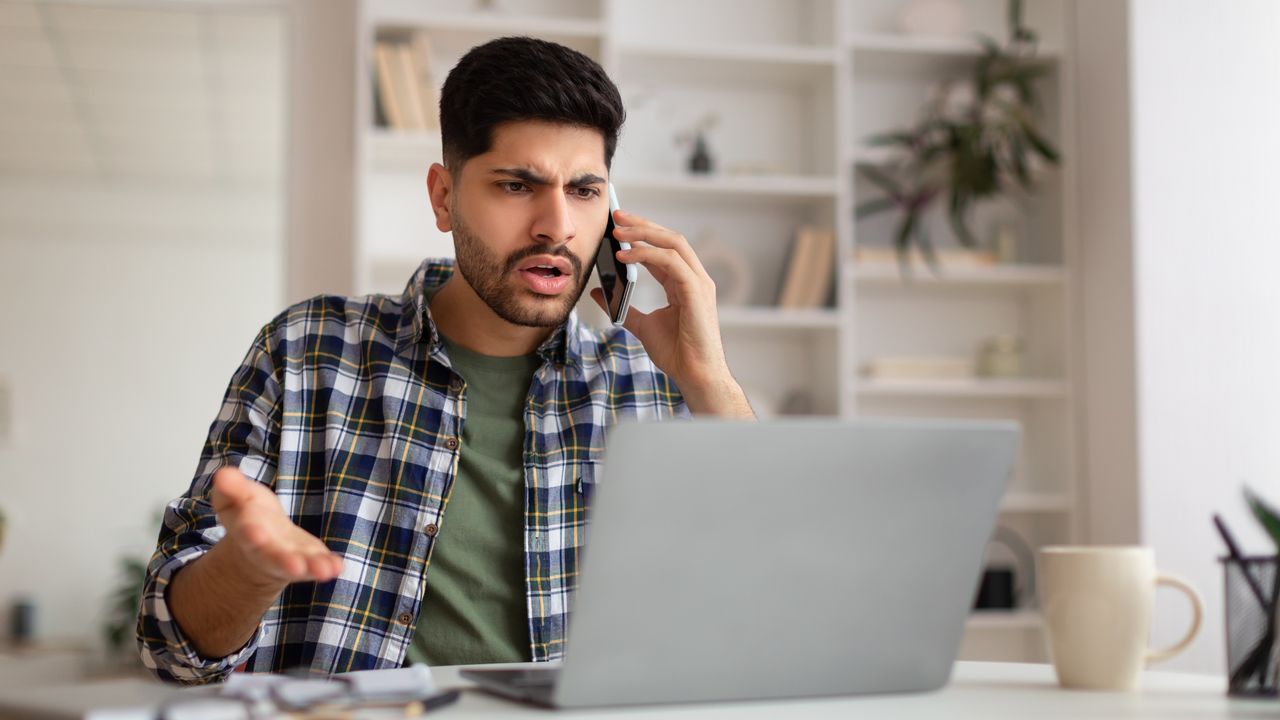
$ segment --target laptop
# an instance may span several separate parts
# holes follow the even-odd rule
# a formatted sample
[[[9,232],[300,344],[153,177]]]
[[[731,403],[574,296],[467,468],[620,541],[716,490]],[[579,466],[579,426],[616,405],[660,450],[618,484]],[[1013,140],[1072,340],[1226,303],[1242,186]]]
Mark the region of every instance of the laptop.
[[[984,554],[1013,465],[1020,433],[1014,422],[792,419],[754,423],[696,420],[618,425],[611,429],[588,521],[588,541],[567,633],[564,660],[558,667],[463,670],[462,676],[498,695],[557,708],[768,699],[935,690],[948,681],[976,590]]]

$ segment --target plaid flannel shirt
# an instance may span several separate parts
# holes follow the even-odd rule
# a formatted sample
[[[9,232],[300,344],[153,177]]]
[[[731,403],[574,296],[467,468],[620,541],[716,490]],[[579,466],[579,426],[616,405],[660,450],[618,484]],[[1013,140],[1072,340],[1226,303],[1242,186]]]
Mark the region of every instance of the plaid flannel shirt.
[[[425,261],[400,296],[317,297],[291,307],[262,329],[230,384],[205,446],[190,490],[167,507],[156,550],[148,566],[137,632],[143,662],[162,679],[185,683],[219,681],[242,663],[251,671],[281,671],[302,666],[323,674],[400,666],[416,630],[435,529],[448,521],[444,513],[456,473],[466,406],[464,381],[453,372],[429,311],[424,290],[441,284],[454,272],[451,261]],[[560,657],[584,539],[587,503],[610,425],[622,419],[657,420],[689,414],[672,381],[654,366],[637,340],[621,329],[591,330],[573,315],[537,350],[545,362],[533,376],[525,411],[525,556],[530,658],[538,662]],[[227,464],[273,489],[290,518],[345,558],[341,576],[331,583],[292,583],[269,609],[249,643],[228,657],[202,658],[176,623],[166,602],[166,589],[173,574],[208,551],[225,533],[211,508],[211,475]]]

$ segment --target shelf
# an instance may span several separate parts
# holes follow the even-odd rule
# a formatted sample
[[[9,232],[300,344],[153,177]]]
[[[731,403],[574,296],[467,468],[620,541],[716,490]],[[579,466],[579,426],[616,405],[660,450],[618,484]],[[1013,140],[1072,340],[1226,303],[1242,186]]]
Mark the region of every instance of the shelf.
[[[919,397],[1017,399],[1057,399],[1066,397],[1069,385],[1063,380],[1031,379],[997,379],[973,378],[969,379],[917,380],[881,380],[859,379],[856,386],[857,395],[864,397]]]
[[[355,271],[360,291],[398,292],[423,257],[452,254],[452,237],[433,228],[423,186],[429,166],[441,158],[439,134],[373,128],[371,42],[423,32],[430,44],[436,81],[471,46],[505,34],[543,37],[582,51],[599,61],[617,84],[630,114],[611,171],[623,204],[681,230],[713,256],[714,240],[746,263],[751,290],[735,305],[718,306],[719,324],[743,386],[770,389],[781,368],[793,369],[790,385],[761,394],[776,405],[795,389],[809,393],[822,416],[981,417],[1014,419],[1026,429],[1014,481],[999,502],[1000,521],[1026,532],[1033,548],[1049,542],[1080,542],[1078,479],[1076,344],[1069,313],[1078,303],[1078,210],[1068,196],[1079,183],[1074,161],[1047,168],[1046,180],[1026,206],[998,204],[977,209],[973,226],[986,236],[1006,222],[1017,231],[1020,264],[992,264],[992,253],[955,253],[945,221],[945,198],[935,234],[947,265],[938,273],[919,263],[905,280],[892,251],[854,253],[855,247],[886,247],[895,225],[889,214],[854,220],[854,206],[880,194],[853,165],[890,159],[897,147],[868,145],[875,133],[909,126],[936,87],[969,77],[984,48],[974,36],[915,36],[893,33],[896,17],[910,0],[768,1],[748,12],[729,2],[693,7],[672,0],[644,6],[600,0],[476,3],[459,0],[361,0],[356,54],[362,99],[354,130],[358,149]],[[1044,130],[1069,156],[1071,131],[1079,122],[1078,84],[1070,77],[1074,47],[1055,38],[1071,38],[1071,13],[1059,12],[1054,1],[1032,14],[1034,29],[1051,42],[1031,61],[1045,70],[1041,92]],[[833,293],[837,306],[788,310],[772,306],[800,224],[830,227],[838,238]],[[1045,625],[1037,608],[971,613],[966,626],[984,648],[1000,648],[1002,657],[1035,660],[1034,643]],[[864,360],[895,355],[963,359],[959,379],[875,380],[860,374]],[[1006,333],[1021,338],[1029,378],[971,378],[982,341]],[[687,173],[689,149],[680,139],[710,115],[715,118],[706,138],[717,172],[705,175]],[[970,9],[976,26],[1003,30],[1003,14],[986,6]],[[579,306],[583,322],[609,327],[588,297]],[[661,289],[648,277],[638,307],[661,303]],[[708,268],[734,279],[741,269],[707,261]]]
[[[717,174],[701,176],[679,174],[659,175],[629,175],[618,178],[616,182],[620,193],[645,192],[721,195],[756,197],[833,199],[837,193],[838,182],[835,177],[788,175],[723,175]]]
[[[658,43],[625,43],[618,48],[626,76],[630,64],[643,64],[645,78],[650,81],[661,80],[684,84],[735,84],[755,86],[762,84],[803,84],[831,81],[839,53],[833,48],[796,46],[740,45],[693,45]]]
[[[604,33],[604,22],[591,19],[559,18],[534,15],[509,14],[497,12],[455,13],[436,13],[428,6],[411,3],[383,3],[370,13],[370,22],[380,29],[422,29],[481,34],[488,36],[515,35],[544,36],[567,38],[601,38]]]
[[[1021,264],[943,268],[936,272],[924,266],[913,266],[911,275],[904,278],[898,264],[862,263],[854,265],[851,274],[859,286],[900,288],[958,286],[1050,287],[1066,285],[1066,272],[1061,266]]]
[[[720,307],[719,312],[719,320],[722,329],[742,328],[766,328],[811,330],[816,329],[836,329],[839,325],[840,317],[835,311],[828,309],[813,309],[797,310],[766,307]]]
[[[1058,493],[1019,492],[1013,492],[1005,495],[1000,506],[1000,511],[1009,514],[1050,514],[1069,513],[1075,508],[1069,495]]]
[[[978,36],[920,35],[908,35],[892,32],[864,32],[849,36],[849,46],[855,54],[871,56],[878,55],[924,58],[976,58],[984,52],[978,41]],[[1055,47],[1039,47],[1036,52],[1036,61],[1056,61],[1062,53]]]
[[[966,624],[966,629],[987,630],[1040,630],[1043,626],[1043,616],[1036,610],[981,610],[971,612]]]
[[[625,55],[686,60],[708,60],[803,65],[829,68],[837,62],[838,54],[833,48],[793,45],[746,45],[720,44],[696,45],[673,43],[624,43],[619,50]]]
[[[365,133],[368,162],[373,169],[383,171],[401,171],[420,172],[424,178],[431,163],[440,161],[442,151],[439,130],[430,132],[393,130],[384,128],[374,128]]]

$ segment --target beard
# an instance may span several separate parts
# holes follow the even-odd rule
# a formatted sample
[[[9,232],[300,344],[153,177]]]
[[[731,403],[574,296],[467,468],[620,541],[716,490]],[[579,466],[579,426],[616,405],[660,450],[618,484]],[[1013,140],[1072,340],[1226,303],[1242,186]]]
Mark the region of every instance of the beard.
[[[453,233],[456,255],[456,268],[477,295],[494,313],[507,322],[518,326],[546,328],[559,326],[564,323],[585,289],[588,279],[583,269],[581,260],[563,246],[553,247],[535,244],[501,259],[490,252],[483,241],[466,224],[455,205],[451,210],[454,221]],[[573,288],[558,296],[541,295],[519,285],[513,273],[522,261],[535,255],[550,255],[564,258],[571,264],[573,275]]]

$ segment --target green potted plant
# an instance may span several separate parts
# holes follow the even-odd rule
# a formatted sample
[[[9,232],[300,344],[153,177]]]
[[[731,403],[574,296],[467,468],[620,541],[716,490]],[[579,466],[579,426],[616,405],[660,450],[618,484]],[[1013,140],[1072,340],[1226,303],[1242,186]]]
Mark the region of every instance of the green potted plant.
[[[107,616],[103,628],[103,635],[109,655],[119,658],[133,657],[127,650],[131,646],[140,605],[142,589],[145,580],[146,562],[136,557],[120,557],[118,566],[119,572],[116,587],[110,596],[107,608]]]
[[[142,591],[145,580],[147,561],[146,556],[122,555],[118,559],[118,573],[115,587],[108,598],[102,630],[104,642],[109,656],[124,665],[138,665],[137,654],[132,651],[135,629],[142,598]],[[158,528],[163,521],[164,507],[152,512],[148,529]]]
[[[975,204],[1019,191],[1030,192],[1035,187],[1035,168],[1042,163],[1058,164],[1059,152],[1046,138],[1035,121],[1038,102],[1035,83],[1047,68],[1034,62],[1038,35],[1023,23],[1022,0],[1010,0],[1008,7],[1010,38],[1003,47],[990,37],[978,36],[983,49],[973,66],[970,77],[953,80],[926,104],[922,118],[915,126],[869,137],[868,145],[889,148],[889,157],[883,162],[857,162],[857,172],[883,194],[857,206],[858,219],[892,210],[901,215],[893,239],[900,261],[906,265],[912,243],[916,245],[930,265],[936,267],[935,249],[923,223],[924,214],[945,196],[948,220],[956,239],[965,247],[977,247],[969,216]]]
[[[1229,694],[1257,694],[1259,690],[1274,697],[1279,681],[1275,674],[1280,671],[1280,663],[1275,655],[1280,648],[1276,640],[1278,624],[1276,599],[1280,596],[1280,513],[1246,486],[1244,493],[1245,500],[1252,514],[1276,546],[1276,556],[1271,568],[1270,588],[1265,587],[1265,580],[1256,575],[1248,559],[1244,557],[1220,518],[1215,515],[1214,519],[1231,555],[1223,561],[1238,564],[1240,573],[1265,617],[1265,631],[1239,663],[1230,668]]]

